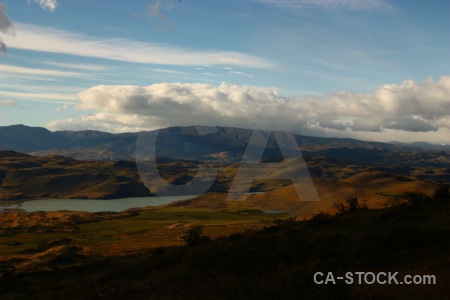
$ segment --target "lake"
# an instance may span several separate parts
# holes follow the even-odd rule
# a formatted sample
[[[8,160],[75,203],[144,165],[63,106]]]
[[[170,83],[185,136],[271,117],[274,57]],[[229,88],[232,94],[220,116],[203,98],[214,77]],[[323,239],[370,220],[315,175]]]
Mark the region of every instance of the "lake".
[[[29,212],[40,211],[57,211],[61,210],[84,211],[91,212],[110,211],[119,212],[131,208],[151,206],[157,206],[167,204],[176,201],[189,199],[195,197],[195,195],[182,195],[178,196],[150,197],[137,197],[106,200],[80,199],[53,199],[31,200],[23,201],[20,205],[20,202],[13,202],[9,201],[3,205],[0,201],[0,210],[3,208],[19,208]]]

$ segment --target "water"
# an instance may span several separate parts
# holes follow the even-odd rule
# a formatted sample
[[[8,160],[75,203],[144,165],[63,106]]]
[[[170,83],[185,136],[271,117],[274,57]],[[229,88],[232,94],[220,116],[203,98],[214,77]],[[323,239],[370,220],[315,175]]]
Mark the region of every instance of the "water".
[[[56,211],[63,210],[80,211],[95,212],[108,211],[119,212],[131,208],[151,206],[157,206],[167,204],[176,201],[189,199],[195,197],[195,195],[181,195],[179,196],[151,197],[137,197],[107,200],[77,199],[49,199],[24,201],[20,204],[19,202],[13,203],[10,202],[6,205],[2,205],[0,208],[19,208],[29,212],[40,211]]]

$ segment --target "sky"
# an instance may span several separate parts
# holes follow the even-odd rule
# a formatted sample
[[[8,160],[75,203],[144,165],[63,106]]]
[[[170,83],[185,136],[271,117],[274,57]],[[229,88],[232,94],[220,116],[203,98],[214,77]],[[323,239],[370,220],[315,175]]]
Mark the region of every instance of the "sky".
[[[355,138],[364,140],[413,142],[417,140],[450,145],[450,2],[446,0],[425,1],[421,0],[187,0],[0,0],[0,126],[19,124],[45,127],[50,130],[81,130],[90,129],[111,132],[130,132],[174,126],[201,125],[272,129],[273,123],[265,113],[268,109],[274,111],[278,128],[306,135]]]

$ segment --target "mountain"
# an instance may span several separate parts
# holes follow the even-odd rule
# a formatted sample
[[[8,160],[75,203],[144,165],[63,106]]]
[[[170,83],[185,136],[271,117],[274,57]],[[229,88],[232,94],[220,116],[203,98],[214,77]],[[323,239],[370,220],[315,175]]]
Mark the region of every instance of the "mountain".
[[[60,131],[52,132],[44,128],[18,125],[0,127],[0,150],[10,150],[40,156],[60,155],[81,160],[101,160],[105,161],[134,160],[136,151],[136,143],[139,138],[145,139],[146,134],[155,135],[155,131],[135,133],[123,133],[115,134],[91,130],[79,131]],[[156,156],[180,160],[199,160],[207,162],[231,163],[240,162],[253,130],[229,127],[215,127],[189,126],[187,127],[171,127],[159,130],[156,142]],[[306,136],[295,134],[295,139],[299,148],[292,153],[297,156],[300,152],[305,156],[325,156],[346,163],[362,163],[403,164],[442,165],[450,162],[449,151],[427,150],[420,150],[412,144],[407,146],[387,143],[362,141],[348,138],[335,138]],[[262,161],[278,161],[282,159],[276,138],[271,134]]]

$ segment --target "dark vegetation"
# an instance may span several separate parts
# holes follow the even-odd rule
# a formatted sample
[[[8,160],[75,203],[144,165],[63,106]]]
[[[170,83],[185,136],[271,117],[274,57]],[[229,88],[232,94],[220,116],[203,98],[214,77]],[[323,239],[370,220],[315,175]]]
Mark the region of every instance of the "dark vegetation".
[[[82,264],[65,267],[61,265],[54,266],[51,271],[39,271],[23,273],[3,273],[0,279],[0,292],[3,299],[122,299],[448,299],[450,291],[450,199],[448,186],[441,186],[431,196],[418,192],[404,194],[402,204],[379,210],[370,210],[359,204],[356,197],[347,199],[344,204],[337,206],[338,214],[332,215],[321,212],[308,221],[299,222],[292,219],[280,220],[260,231],[233,235],[209,241],[203,238],[202,227],[193,227],[184,232],[185,246],[148,249],[136,255],[101,258],[87,257]],[[437,285],[399,285],[359,284],[348,285],[338,280],[336,284],[315,285],[312,278],[315,272],[332,272],[337,276],[356,271],[373,272],[399,272],[399,280],[405,275],[436,275]],[[78,259],[70,251],[67,259]]]
[[[185,232],[181,237],[186,244],[186,245],[190,246],[194,246],[200,243],[201,242],[208,241],[211,239],[208,237],[203,235],[203,232],[204,226],[193,226],[185,231]]]
[[[333,207],[337,209],[338,213],[341,213],[355,211],[361,209],[367,209],[367,205],[359,203],[357,196],[350,196],[345,199],[345,204],[341,202],[334,202]]]
[[[419,191],[415,191],[407,192],[403,193],[403,197],[407,202],[408,203],[414,205],[427,204],[438,203],[443,201],[447,201],[450,197],[450,185],[446,184],[442,185],[441,185],[437,188],[435,190],[432,196],[428,195],[425,193]]]

